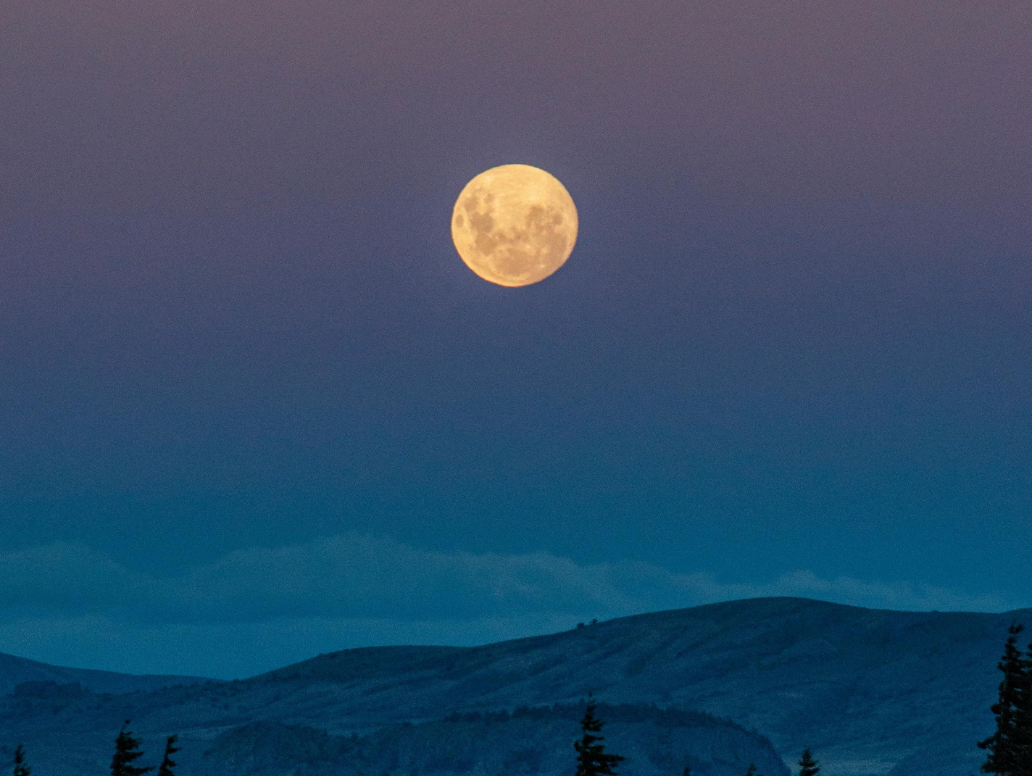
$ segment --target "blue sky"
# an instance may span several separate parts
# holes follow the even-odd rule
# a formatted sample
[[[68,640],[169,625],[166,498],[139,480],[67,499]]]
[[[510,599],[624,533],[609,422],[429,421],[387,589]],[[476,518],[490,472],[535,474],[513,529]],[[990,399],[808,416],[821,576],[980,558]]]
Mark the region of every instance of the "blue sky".
[[[800,595],[888,608],[1000,610],[1032,604],[1026,561],[1032,551],[1031,174],[1027,3],[1003,2],[975,13],[963,2],[674,2],[463,3],[209,2],[17,1],[0,24],[0,360],[0,651],[74,666],[236,677],[347,646],[409,642],[468,644],[568,627],[581,620],[753,595]],[[464,183],[483,169],[508,162],[536,164],[560,178],[578,205],[581,232],[572,257],[556,275],[530,288],[506,289],[482,282],[459,261],[447,233],[451,206]]]

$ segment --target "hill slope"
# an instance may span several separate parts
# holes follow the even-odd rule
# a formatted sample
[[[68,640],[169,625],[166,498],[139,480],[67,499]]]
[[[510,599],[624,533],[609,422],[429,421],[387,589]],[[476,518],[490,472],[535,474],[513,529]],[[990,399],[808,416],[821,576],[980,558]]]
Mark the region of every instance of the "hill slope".
[[[992,731],[990,711],[999,679],[995,667],[1009,624],[1016,619],[1032,623],[1032,610],[1002,614],[896,612],[864,609],[801,599],[755,599],[624,618],[559,634],[448,652],[407,651],[405,670],[398,671],[397,654],[387,650],[356,650],[326,655],[249,680],[250,687],[309,685],[305,693],[320,692],[330,719],[352,726],[370,725],[390,717],[422,718],[438,708],[481,709],[573,701],[590,690],[610,702],[650,703],[702,710],[765,732],[785,757],[794,759],[806,745],[818,749],[830,770],[843,774],[887,774],[901,761],[944,758],[957,763],[956,773],[968,773],[981,757],[973,742]]]
[[[61,667],[0,653],[0,695],[11,693],[17,685],[27,682],[53,682],[59,684],[78,683],[92,692],[117,694],[138,691],[149,691],[169,686],[206,682],[204,678],[172,675],[149,675],[141,676],[96,670]]]
[[[310,727],[260,722],[228,731],[215,740],[196,770],[198,776],[270,776],[290,772],[300,776],[361,776],[365,774],[432,774],[436,776],[472,776],[503,773],[549,776],[568,776],[576,767],[572,741],[578,737],[582,704],[483,714],[451,715],[443,719],[412,725],[389,725],[364,736],[331,736]],[[766,776],[789,776],[789,772],[767,740],[732,723],[696,713],[672,712],[644,706],[611,706],[600,704],[596,712],[604,721],[607,750],[627,757],[618,769],[620,776],[680,776],[687,765],[696,776],[743,776],[751,762]]]
[[[606,703],[643,704],[699,710],[764,732],[784,759],[793,763],[804,746],[816,749],[828,776],[966,776],[977,769],[981,753],[973,744],[993,729],[989,710],[999,681],[995,667],[1009,623],[1016,620],[1032,624],[1032,610],[1005,614],[919,613],[870,610],[799,599],[755,599],[618,619],[558,634],[470,648],[404,647],[351,650],[322,656],[244,681],[168,689],[96,701],[75,701],[58,715],[42,700],[37,711],[16,713],[12,698],[0,703],[0,723],[25,728],[25,734],[59,736],[62,716],[88,713],[114,727],[127,716],[146,736],[180,732],[192,750],[220,750],[230,732],[260,720],[321,731],[331,736],[372,735],[390,726],[437,724],[450,712],[481,712],[549,704],[576,704],[591,690]]]

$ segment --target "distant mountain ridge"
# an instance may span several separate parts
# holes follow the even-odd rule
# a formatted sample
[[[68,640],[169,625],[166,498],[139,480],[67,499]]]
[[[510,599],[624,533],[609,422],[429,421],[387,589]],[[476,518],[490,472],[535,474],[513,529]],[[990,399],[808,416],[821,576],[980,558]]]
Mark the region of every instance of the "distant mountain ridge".
[[[311,727],[262,722],[231,729],[217,738],[196,768],[196,776],[272,776],[297,770],[302,761],[304,776],[358,776],[362,774],[433,774],[437,776],[472,776],[476,774],[526,774],[569,775],[576,765],[572,741],[578,737],[583,703],[488,713],[451,714],[442,719],[416,724],[388,725],[362,736],[332,736]],[[765,737],[729,722],[698,713],[661,710],[654,707],[598,704],[597,714],[606,721],[604,733],[608,750],[627,757],[618,770],[622,776],[665,774],[680,776],[687,765],[697,776],[742,776],[751,762],[766,776],[789,776],[789,772]]]
[[[184,776],[203,773],[206,762],[231,764],[256,722],[268,722],[287,751],[295,736],[363,737],[385,741],[407,726],[439,726],[450,715],[580,703],[589,690],[607,704],[648,704],[672,710],[698,710],[764,733],[784,760],[794,763],[803,747],[813,747],[824,766],[823,776],[965,776],[977,770],[982,754],[974,743],[992,732],[991,706],[999,679],[995,668],[1009,624],[1019,620],[1032,625],[1032,609],[1002,614],[900,612],[864,609],[802,599],[779,598],[746,600],[622,618],[561,633],[469,648],[399,647],[357,649],[323,655],[243,681],[175,687],[102,699],[20,701],[12,696],[0,700],[0,724],[41,742],[56,739],[83,715],[93,714],[94,725],[113,725],[130,716],[139,732],[155,738],[179,731],[184,742]],[[714,762],[737,763],[747,740],[729,732],[724,752],[713,751]],[[99,762],[84,743],[78,762],[93,764],[62,773],[94,773]],[[425,763],[387,776],[430,773]],[[647,773],[681,775],[669,762]],[[542,745],[558,745],[557,733],[542,738]],[[642,735],[655,743],[658,727]],[[379,763],[367,742],[366,756]]]
[[[137,691],[149,691],[176,685],[201,683],[209,680],[200,677],[165,675],[135,675],[97,670],[60,667],[28,659],[0,653],[0,695],[10,694],[17,685],[27,682],[53,682],[57,684],[80,684],[91,692],[119,694]]]

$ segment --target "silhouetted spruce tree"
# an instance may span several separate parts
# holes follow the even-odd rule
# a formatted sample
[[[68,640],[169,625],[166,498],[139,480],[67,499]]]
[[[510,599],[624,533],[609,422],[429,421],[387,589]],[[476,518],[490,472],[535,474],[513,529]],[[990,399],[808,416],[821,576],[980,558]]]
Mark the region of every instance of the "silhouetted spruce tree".
[[[155,769],[152,767],[138,767],[131,764],[144,754],[139,748],[140,740],[127,730],[130,720],[126,720],[116,740],[116,750],[111,763],[111,776],[139,776]]]
[[[599,776],[603,774],[611,775],[616,773],[612,768],[626,758],[618,755],[605,753],[601,731],[604,723],[595,717],[594,713],[596,705],[589,694],[585,714],[581,722],[582,738],[574,742],[574,746],[578,754],[576,776]]]
[[[814,758],[809,747],[803,751],[799,764],[800,768],[799,776],[815,776],[820,770],[818,763]]]
[[[1018,734],[1018,746],[1024,770],[1020,771],[1021,776],[1032,776],[1032,643],[1030,643],[1025,654],[1025,673],[1023,681],[1023,697],[1019,701],[1016,711],[1016,719]]]
[[[1032,776],[1032,644],[1027,655],[1023,655],[1017,647],[1017,638],[1024,629],[1021,624],[1012,624],[1009,629],[1003,655],[997,667],[1004,675],[999,687],[998,701],[990,708],[996,719],[996,731],[988,739],[978,742],[978,746],[988,752],[986,762],[980,767],[983,773],[1011,776]]]
[[[168,736],[164,756],[159,768],[157,776],[174,776],[174,769],[176,762],[171,759],[171,756],[180,750],[175,744],[178,737],[177,735]]]
[[[13,767],[13,776],[30,776],[31,772],[31,768],[26,762],[24,748],[20,743],[15,750]]]
[[[756,767],[754,763],[750,763],[746,772],[746,776],[756,776]]]

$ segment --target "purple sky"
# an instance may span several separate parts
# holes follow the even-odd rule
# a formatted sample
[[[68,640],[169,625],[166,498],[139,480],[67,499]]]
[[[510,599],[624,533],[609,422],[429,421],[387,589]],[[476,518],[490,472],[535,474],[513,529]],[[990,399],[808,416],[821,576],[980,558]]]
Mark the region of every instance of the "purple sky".
[[[0,13],[0,583],[0,651],[85,667],[238,676],[347,645],[410,642],[470,643],[570,626],[579,620],[747,595],[792,594],[884,607],[1001,609],[1032,604],[1026,561],[1032,551],[1032,65],[1029,3],[911,2],[449,2],[9,0]],[[578,204],[582,233],[567,266],[541,284],[513,291],[481,282],[457,259],[448,234],[449,211],[461,187],[482,169],[514,161],[542,166],[562,181]]]

